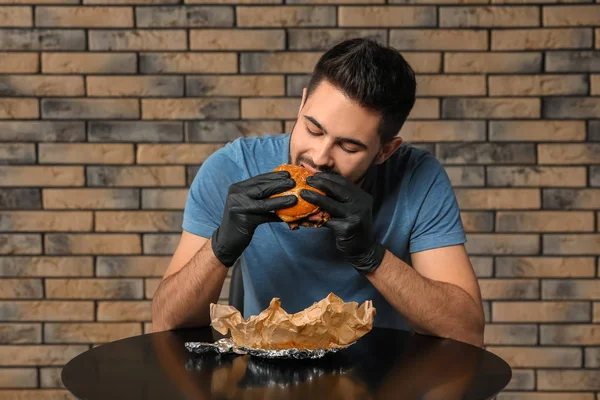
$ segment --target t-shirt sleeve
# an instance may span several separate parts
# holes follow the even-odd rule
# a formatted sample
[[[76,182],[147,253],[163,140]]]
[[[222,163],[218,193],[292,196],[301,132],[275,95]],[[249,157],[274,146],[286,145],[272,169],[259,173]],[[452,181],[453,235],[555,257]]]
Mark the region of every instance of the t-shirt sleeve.
[[[239,181],[240,171],[234,157],[231,144],[229,144],[211,154],[201,166],[193,180],[187,196],[184,212],[182,226],[184,230],[196,235],[209,238],[221,223],[224,207],[230,185]]]
[[[459,207],[449,177],[440,162],[432,154],[427,154],[418,161],[409,186],[412,193],[411,205],[415,206],[416,220],[411,232],[409,251],[413,253],[430,249],[466,243],[466,237],[460,214]]]

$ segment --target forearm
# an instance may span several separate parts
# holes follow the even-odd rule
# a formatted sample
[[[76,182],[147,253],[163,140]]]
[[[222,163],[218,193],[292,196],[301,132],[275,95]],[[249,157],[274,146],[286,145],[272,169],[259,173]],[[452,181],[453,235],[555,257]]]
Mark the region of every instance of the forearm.
[[[386,251],[383,261],[379,268],[367,276],[370,281],[395,309],[405,317],[407,321],[416,332],[441,337],[450,338],[482,347],[485,321],[481,304],[477,304],[473,298],[462,289],[455,285],[449,283],[432,280],[424,277],[390,252]]]
[[[152,315],[153,331],[159,331],[187,327],[209,326],[210,322],[210,304],[218,301],[222,286],[228,271],[214,255],[210,239],[204,245],[180,271],[164,279],[160,284],[154,296],[152,306]]]

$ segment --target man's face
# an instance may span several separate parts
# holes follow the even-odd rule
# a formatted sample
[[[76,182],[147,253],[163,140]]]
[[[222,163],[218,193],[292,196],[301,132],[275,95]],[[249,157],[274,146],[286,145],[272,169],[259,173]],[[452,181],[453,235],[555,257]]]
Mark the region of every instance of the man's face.
[[[326,81],[322,81],[305,102],[300,111],[292,131],[290,143],[290,163],[297,165],[301,165],[313,171],[330,172],[338,174],[357,184],[361,181],[369,166],[375,161],[381,147],[378,131],[380,120],[380,115],[362,107],[347,97],[339,90]]]

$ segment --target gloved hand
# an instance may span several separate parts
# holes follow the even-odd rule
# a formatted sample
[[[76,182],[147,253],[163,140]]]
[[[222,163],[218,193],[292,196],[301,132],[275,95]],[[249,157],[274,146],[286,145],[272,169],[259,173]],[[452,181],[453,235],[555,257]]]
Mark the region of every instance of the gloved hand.
[[[226,200],[221,224],[212,236],[212,246],[213,252],[219,261],[228,268],[232,266],[249,244],[258,225],[268,222],[281,222],[280,218],[271,211],[292,206],[298,201],[294,195],[277,197],[269,199],[269,196],[289,190],[295,186],[295,182],[287,171],[265,173],[231,185]]]
[[[329,173],[318,173],[306,179],[308,184],[325,192],[327,196],[323,196],[310,190],[303,190],[299,193],[304,199],[320,207],[332,216],[324,226],[333,230],[336,238],[336,247],[343,252],[347,259],[360,274],[365,275],[377,269],[382,262],[385,252],[385,248],[376,238],[373,231],[372,210],[372,197],[366,192],[342,176]]]

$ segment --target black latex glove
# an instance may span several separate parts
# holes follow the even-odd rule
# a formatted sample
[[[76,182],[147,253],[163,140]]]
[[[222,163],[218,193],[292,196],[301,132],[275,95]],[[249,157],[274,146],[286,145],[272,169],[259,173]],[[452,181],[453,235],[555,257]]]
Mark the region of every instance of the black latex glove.
[[[253,235],[258,225],[268,222],[281,222],[280,218],[271,211],[292,206],[298,201],[294,195],[276,197],[269,200],[269,196],[289,190],[295,186],[295,182],[287,171],[266,173],[231,185],[226,200],[221,224],[212,236],[212,248],[215,255],[220,262],[227,267],[231,267],[250,243]]]
[[[299,193],[304,199],[320,207],[332,216],[324,226],[333,230],[335,235],[337,248],[344,253],[347,259],[359,273],[365,275],[377,269],[381,263],[386,249],[379,243],[374,234],[372,216],[372,197],[366,192],[342,176],[329,173],[318,173],[311,177],[307,178],[307,184],[323,191],[328,196],[324,196],[309,190],[303,190]]]

